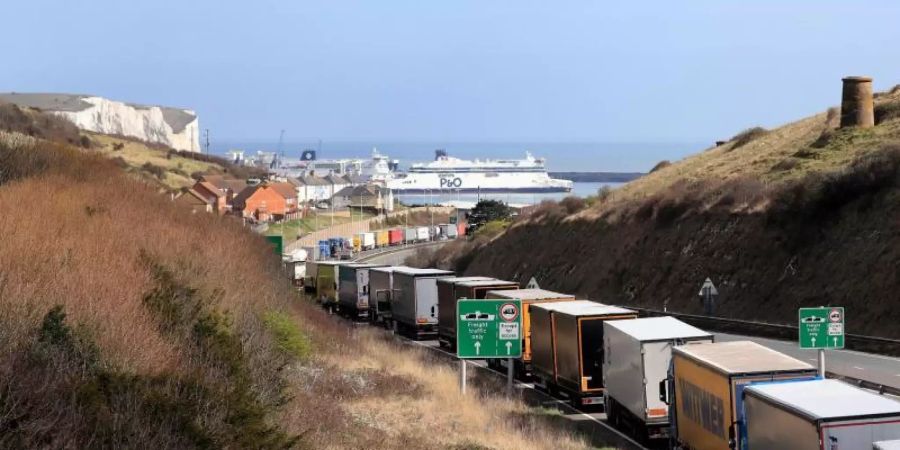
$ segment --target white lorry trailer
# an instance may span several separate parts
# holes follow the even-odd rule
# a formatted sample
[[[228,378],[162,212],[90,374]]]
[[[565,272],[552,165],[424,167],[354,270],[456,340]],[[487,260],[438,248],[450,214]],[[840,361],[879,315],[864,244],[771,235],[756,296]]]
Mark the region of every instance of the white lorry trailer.
[[[438,293],[436,280],[440,278],[454,276],[453,272],[435,269],[397,268],[392,273],[393,283],[392,292],[393,296],[390,302],[392,320],[398,332],[417,339],[430,335],[436,334],[438,322]]]
[[[889,441],[881,441],[873,443],[873,450],[900,450],[900,440],[893,440]]]
[[[430,231],[429,227],[416,227],[416,240],[419,242],[425,242],[430,240]]]
[[[900,402],[834,379],[818,379],[807,381],[767,383],[752,385],[744,389],[744,410],[747,426],[747,448],[751,450],[867,450],[873,448],[875,442],[900,438]]]
[[[668,405],[664,402],[672,347],[692,343],[713,343],[713,335],[672,317],[652,317],[627,320],[604,321],[604,346],[603,377],[605,387],[605,402],[608,419],[613,425],[630,431],[632,435],[644,441],[669,437]]]

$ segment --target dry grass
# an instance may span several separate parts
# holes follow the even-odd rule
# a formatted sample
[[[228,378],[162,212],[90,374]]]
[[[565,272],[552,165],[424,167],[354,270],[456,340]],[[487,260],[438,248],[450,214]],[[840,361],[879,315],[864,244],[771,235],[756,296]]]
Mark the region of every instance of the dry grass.
[[[520,402],[479,393],[465,398],[458,394],[453,370],[418,350],[399,346],[374,330],[357,330],[300,301],[290,287],[265,241],[228,219],[181,210],[142,178],[125,176],[113,162],[93,152],[5,135],[0,145],[0,211],[14,212],[0,215],[0,402],[0,447],[137,447],[154,448],[221,447],[393,448],[405,450],[419,448],[584,448],[584,442],[555,431]]]
[[[165,171],[165,177],[154,175],[164,186],[170,189],[177,189],[195,184],[190,175],[197,172],[206,173],[222,173],[222,167],[217,164],[191,159],[175,155],[169,155],[169,149],[150,145],[134,140],[93,133],[89,135],[96,150],[105,156],[112,158],[122,158],[133,171],[141,173],[143,167],[158,167]]]
[[[831,110],[761,133],[753,133],[753,139],[742,139],[743,145],[739,151],[732,151],[736,142],[710,148],[667,166],[657,168],[651,173],[616,189],[608,200],[580,214],[584,218],[606,217],[611,218],[620,217],[636,204],[672,191],[683,191],[687,185],[714,195],[699,197],[707,203],[716,203],[715,195],[722,187],[748,179],[756,180],[765,190],[775,191],[816,173],[821,174],[838,171],[864,156],[877,152],[882,145],[900,140],[900,120],[886,119],[874,128],[865,130],[853,129],[836,130],[835,111]],[[900,101],[900,91],[878,96],[875,103],[880,110],[889,110],[888,106]]]
[[[475,391],[463,397],[458,390],[458,374],[454,367],[434,360],[423,350],[406,347],[398,352],[397,343],[385,338],[380,331],[364,329],[349,335],[347,351],[323,355],[324,364],[338,368],[344,374],[370,374],[357,378],[359,389],[346,396],[344,414],[356,426],[377,437],[379,443],[372,447],[380,448],[468,448],[479,446],[495,449],[543,449],[547,448],[574,449],[588,447],[583,441],[552,429],[537,418],[522,420],[523,416],[531,416],[531,410],[519,401]],[[316,448],[344,448],[345,443],[325,433],[310,440]],[[372,378],[387,379],[394,382],[368,388]]]

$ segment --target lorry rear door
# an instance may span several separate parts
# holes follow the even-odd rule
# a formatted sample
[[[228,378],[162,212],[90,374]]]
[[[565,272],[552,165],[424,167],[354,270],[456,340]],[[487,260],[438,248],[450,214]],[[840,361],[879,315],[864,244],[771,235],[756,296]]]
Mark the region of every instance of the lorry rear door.
[[[435,278],[420,278],[415,281],[416,299],[416,324],[437,324],[438,320],[437,303],[437,287]]]
[[[587,382],[582,381],[582,386],[588,390],[601,389],[603,385],[602,367],[604,350],[603,347],[603,320],[598,318],[584,318],[579,319],[582,372],[582,379]]]

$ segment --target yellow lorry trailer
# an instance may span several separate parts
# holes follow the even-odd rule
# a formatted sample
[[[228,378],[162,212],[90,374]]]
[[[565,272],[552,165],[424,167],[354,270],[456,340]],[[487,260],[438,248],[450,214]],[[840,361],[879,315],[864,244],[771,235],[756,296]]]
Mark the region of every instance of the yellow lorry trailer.
[[[746,427],[743,416],[743,389],[753,384],[777,381],[813,379],[817,376],[817,369],[802,361],[750,341],[727,342],[684,345],[672,348],[672,377],[668,392],[675,397],[668,400],[676,441],[683,447],[698,450],[746,449]],[[675,408],[671,408],[673,399]]]

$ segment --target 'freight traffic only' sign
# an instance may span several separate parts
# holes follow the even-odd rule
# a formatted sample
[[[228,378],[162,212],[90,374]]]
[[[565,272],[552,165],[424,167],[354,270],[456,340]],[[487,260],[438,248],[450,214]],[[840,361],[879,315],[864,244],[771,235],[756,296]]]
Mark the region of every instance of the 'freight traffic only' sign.
[[[491,299],[477,300],[460,299],[457,303],[457,357],[465,359],[520,358],[522,353],[522,329],[521,300],[495,300]]]
[[[845,335],[844,320],[844,307],[821,307],[817,308],[799,308],[799,339],[800,347],[806,349],[839,349],[844,348]]]

